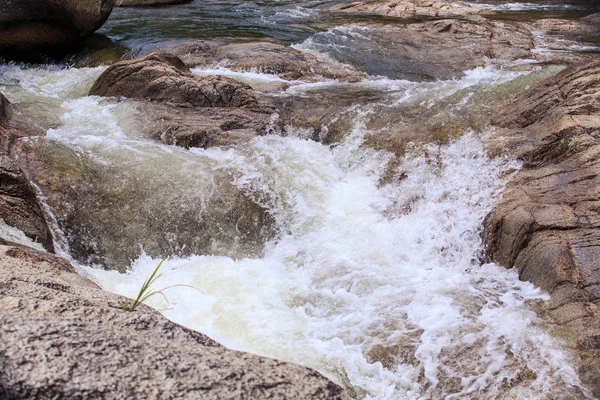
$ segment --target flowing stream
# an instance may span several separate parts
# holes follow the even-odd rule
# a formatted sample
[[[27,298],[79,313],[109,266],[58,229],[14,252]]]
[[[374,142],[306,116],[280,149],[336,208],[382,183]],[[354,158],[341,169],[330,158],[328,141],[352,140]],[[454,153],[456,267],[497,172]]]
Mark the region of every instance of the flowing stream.
[[[141,133],[135,118],[136,102],[87,96],[88,90],[112,58],[145,53],[159,45],[187,38],[277,39],[304,51],[360,66],[369,55],[354,54],[354,60],[340,60],[335,45],[353,32],[335,26],[358,21],[358,17],[327,16],[314,10],[318,2],[276,1],[272,2],[200,1],[163,10],[171,16],[159,19],[156,10],[117,9],[101,33],[105,34],[103,60],[75,57],[78,67],[0,65],[0,87],[17,109],[48,130],[45,138],[35,140],[49,144],[54,157],[66,148],[95,166],[94,184],[121,194],[124,205],[106,206],[97,223],[107,230],[116,229],[123,235],[144,236],[143,226],[153,223],[169,232],[163,239],[177,241],[169,226],[182,212],[214,208],[213,193],[236,193],[266,210],[273,226],[263,233],[264,244],[244,243],[236,236],[215,239],[202,254],[185,254],[174,250],[164,262],[155,289],[169,288],[146,302],[172,320],[213,337],[225,346],[312,367],[344,387],[354,399],[577,399],[593,398],[577,376],[578,361],[541,311],[549,296],[518,278],[517,273],[492,264],[480,265],[482,223],[520,164],[500,156],[491,157],[486,150],[487,130],[480,130],[471,116],[486,112],[485,104],[500,104],[512,94],[558,71],[555,67],[511,71],[489,66],[468,71],[462,79],[419,83],[374,70],[358,83],[289,81],[256,71],[236,72],[224,68],[194,69],[196,75],[222,74],[251,83],[284,82],[288,89],[268,96],[293,99],[350,96],[354,103],[342,105],[334,123],[342,139],[334,145],[313,140],[303,128],[291,125],[233,148],[185,149],[163,144]],[[429,143],[409,144],[400,155],[362,145],[370,138],[398,126],[410,127],[415,122],[403,116],[408,109],[433,118],[464,121],[454,136]],[[162,259],[148,255],[141,247],[137,259],[111,270],[77,260],[78,269],[108,290],[133,298]],[[511,10],[531,9],[553,14],[580,13],[582,8],[531,2]],[[64,256],[71,257],[66,232],[58,232],[57,241]],[[26,239],[2,222],[0,230],[21,242]],[[485,1],[487,7],[506,7]]]

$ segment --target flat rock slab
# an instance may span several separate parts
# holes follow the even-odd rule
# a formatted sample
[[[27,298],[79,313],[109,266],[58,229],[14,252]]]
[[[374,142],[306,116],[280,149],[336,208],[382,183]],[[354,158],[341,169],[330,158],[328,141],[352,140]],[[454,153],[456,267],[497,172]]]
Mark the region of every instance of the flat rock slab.
[[[332,79],[347,82],[356,82],[365,78],[365,74],[355,70],[349,66],[335,64],[319,59],[312,55],[281,44],[270,42],[231,43],[226,44],[207,41],[189,41],[167,47],[163,50],[178,56],[190,67],[224,67],[236,71],[257,72],[276,75],[285,80],[300,80],[310,82]]]
[[[493,116],[492,123],[498,126],[496,146],[523,160],[524,165],[507,187],[502,201],[486,219],[484,241],[488,260],[517,269],[522,279],[530,281],[551,293],[550,312],[558,322],[572,328],[577,347],[587,361],[581,375],[594,387],[596,397],[600,392],[600,225],[600,58],[590,62],[573,66],[520,94]]]
[[[369,1],[347,2],[336,4],[329,8],[331,11],[335,11],[359,14],[374,14],[405,19],[411,19],[422,17],[451,18],[478,15],[489,15],[495,13],[491,10],[478,7],[459,2],[446,2],[426,0],[373,0]]]
[[[279,361],[227,349],[205,336],[170,322],[156,311],[144,305],[131,312],[123,312],[121,308],[126,299],[103,291],[92,282],[77,274],[66,260],[48,254],[17,247],[0,246],[0,398],[7,399],[101,398],[106,399],[140,398],[165,399],[259,399],[349,399],[343,390],[313,370]]]

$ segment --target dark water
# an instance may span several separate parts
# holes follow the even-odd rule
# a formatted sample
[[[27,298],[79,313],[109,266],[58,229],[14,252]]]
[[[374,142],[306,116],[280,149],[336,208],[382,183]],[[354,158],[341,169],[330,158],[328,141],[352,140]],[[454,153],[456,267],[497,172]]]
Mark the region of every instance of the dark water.
[[[287,44],[300,43],[318,33],[333,27],[366,21],[376,21],[392,23],[410,23],[415,21],[402,21],[392,18],[369,15],[361,16],[330,12],[325,8],[341,1],[294,1],[290,0],[249,2],[236,0],[196,0],[188,4],[157,8],[115,8],[107,23],[99,30],[96,38],[88,41],[85,48],[79,52],[76,63],[81,64],[81,54],[94,53],[97,60],[87,60],[95,65],[103,59],[127,58],[150,52],[164,44],[183,40],[198,39],[229,41],[260,40],[274,40]],[[578,18],[591,13],[600,11],[600,0],[560,2],[554,0],[515,2],[491,0],[475,0],[469,3],[495,7],[499,14],[496,18],[520,20],[524,21],[542,18]],[[98,50],[102,50],[102,55],[98,57]]]
[[[316,8],[327,3],[310,1],[306,2],[284,0],[280,1],[248,2],[231,0],[198,0],[189,4],[160,8],[115,8],[109,20],[99,32],[118,43],[125,44],[135,51],[157,43],[182,39],[267,39],[273,39],[286,43],[292,43],[302,41],[314,34],[316,30],[310,24],[326,22],[327,16]]]

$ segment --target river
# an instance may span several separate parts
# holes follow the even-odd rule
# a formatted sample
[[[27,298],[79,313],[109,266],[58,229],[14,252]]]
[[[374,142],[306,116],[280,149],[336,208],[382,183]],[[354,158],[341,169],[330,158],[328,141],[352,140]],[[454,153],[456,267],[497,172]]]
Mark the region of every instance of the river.
[[[520,281],[515,271],[480,262],[482,221],[501,197],[503,188],[520,166],[517,161],[486,151],[488,132],[476,118],[524,88],[558,71],[559,67],[542,64],[533,68],[502,68],[493,64],[467,71],[463,77],[445,81],[413,81],[393,68],[393,64],[374,61],[377,40],[366,28],[349,24],[387,20],[377,16],[330,15],[319,11],[324,2],[272,1],[246,2],[232,1],[195,1],[190,4],[158,9],[116,9],[107,23],[82,51],[67,58],[62,65],[0,64],[0,89],[18,109],[44,127],[51,156],[60,160],[66,149],[94,168],[92,189],[115,198],[89,197],[98,232],[72,230],[58,222],[55,239],[63,255],[72,259],[80,271],[110,291],[132,297],[165,256],[156,289],[171,287],[146,302],[172,320],[206,334],[229,347],[312,367],[344,387],[354,399],[580,399],[593,398],[577,377],[578,360],[542,309],[549,296],[528,283]],[[288,89],[263,95],[276,99],[330,99],[340,109],[331,121],[341,138],[336,144],[315,140],[304,128],[291,125],[233,148],[187,149],[162,144],[141,134],[135,118],[136,104],[86,95],[108,63],[123,57],[137,56],[190,38],[231,41],[277,40],[306,52],[352,65],[368,73],[367,78],[355,83],[289,81],[258,71],[238,72],[219,67],[192,69],[197,75],[220,74],[258,85],[283,81]],[[200,254],[188,254],[178,242],[178,229],[169,229],[183,213],[210,215],[215,192],[228,196],[232,191],[267,211],[270,222],[259,241],[246,243],[236,233],[216,235]],[[409,144],[397,154],[364,145],[366,138],[398,126],[409,127],[431,117],[455,123],[459,133],[431,143]],[[477,1],[516,20],[533,15],[578,17],[596,9],[586,1],[568,7],[556,2],[500,3]],[[115,255],[110,269],[96,260],[75,256],[74,241],[101,242],[111,232],[113,253],[134,249],[137,258],[129,263]],[[172,253],[150,256],[152,243],[143,241],[148,231],[164,233],[164,242],[173,241]],[[597,51],[592,42],[580,46]]]

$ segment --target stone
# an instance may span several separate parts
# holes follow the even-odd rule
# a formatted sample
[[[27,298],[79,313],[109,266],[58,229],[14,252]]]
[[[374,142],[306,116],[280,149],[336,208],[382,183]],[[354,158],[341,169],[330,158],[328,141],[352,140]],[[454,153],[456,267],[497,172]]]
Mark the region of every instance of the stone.
[[[63,46],[79,41],[94,32],[102,26],[111,13],[115,0],[19,0],[18,2],[10,0],[0,0],[0,9],[4,11],[0,15],[0,52],[25,51],[47,49],[59,46]]]
[[[59,257],[25,248],[0,246],[0,377],[0,397],[4,399],[59,398],[142,398],[171,399],[178,398],[201,399],[265,398],[280,399],[349,399],[343,389],[313,370],[284,362],[227,349],[206,336],[169,321],[158,312],[142,304],[131,312],[122,312],[122,306],[128,299],[103,291],[95,284],[77,273],[67,261]]]
[[[225,44],[214,42],[197,40],[181,43],[167,47],[163,50],[180,57],[188,66],[201,68],[221,66],[236,71],[253,71],[276,75],[285,80],[299,80],[311,82],[332,79],[348,82],[356,82],[365,78],[365,74],[359,72],[348,66],[336,64],[318,59],[312,55],[281,44],[268,42],[229,43]]]
[[[547,18],[539,19],[532,23],[533,29],[542,33],[580,39],[584,39],[588,37],[594,37],[600,33],[600,13],[595,13],[579,19],[569,19]]]
[[[168,149],[160,149],[157,157],[143,157],[128,165],[108,165],[59,143],[46,140],[21,142],[16,149],[21,167],[43,193],[64,236],[70,255],[84,265],[98,265],[123,272],[143,252],[157,258],[201,254],[238,258],[263,256],[265,243],[272,238],[275,232],[273,219],[265,209],[256,203],[233,184],[233,178],[225,171],[216,171],[205,175],[196,169],[208,168],[202,163],[194,164],[194,155],[182,155],[176,158],[161,158],[159,153]],[[187,165],[192,169],[189,175],[171,179],[171,171],[182,168],[182,165],[164,165],[167,160],[176,160],[186,166],[186,157],[191,159]],[[183,150],[173,149],[177,154]]]
[[[109,67],[96,81],[90,91],[90,95],[120,97],[166,102],[179,106],[190,107],[243,107],[258,106],[258,98],[249,86],[231,79],[217,76],[199,77],[192,75],[188,67],[177,57],[167,53],[152,53],[140,59],[118,62]]]
[[[167,53],[153,53],[140,59],[119,62],[110,67],[98,78],[90,91],[91,95],[118,97],[148,101],[137,104],[141,125],[140,129],[149,136],[161,140],[167,144],[173,144],[188,148],[195,147],[230,146],[246,142],[257,136],[265,134],[275,108],[270,103],[263,99],[248,85],[232,79],[220,76],[195,76],[179,58]]]
[[[600,195],[600,185],[600,58],[569,68],[514,97],[505,107],[500,107],[492,117],[492,123],[497,126],[496,139],[506,152],[523,160],[523,167],[510,182],[501,201],[488,216],[484,224],[484,239],[486,260],[517,269],[521,279],[530,281],[551,293],[550,307],[559,323],[579,327],[585,320],[585,329],[574,330],[572,334],[589,370],[585,374],[597,397],[600,393],[600,357],[600,342],[593,338],[600,338],[600,303],[597,289],[600,284]],[[581,343],[587,343],[585,352]]]
[[[36,129],[14,113],[7,98],[0,93],[0,217],[9,225],[23,231],[29,238],[40,243],[48,250],[53,250],[53,240],[45,219],[44,213],[38,202],[35,190],[30,183],[13,156],[13,147],[16,140],[22,137],[40,135],[40,131]]]

